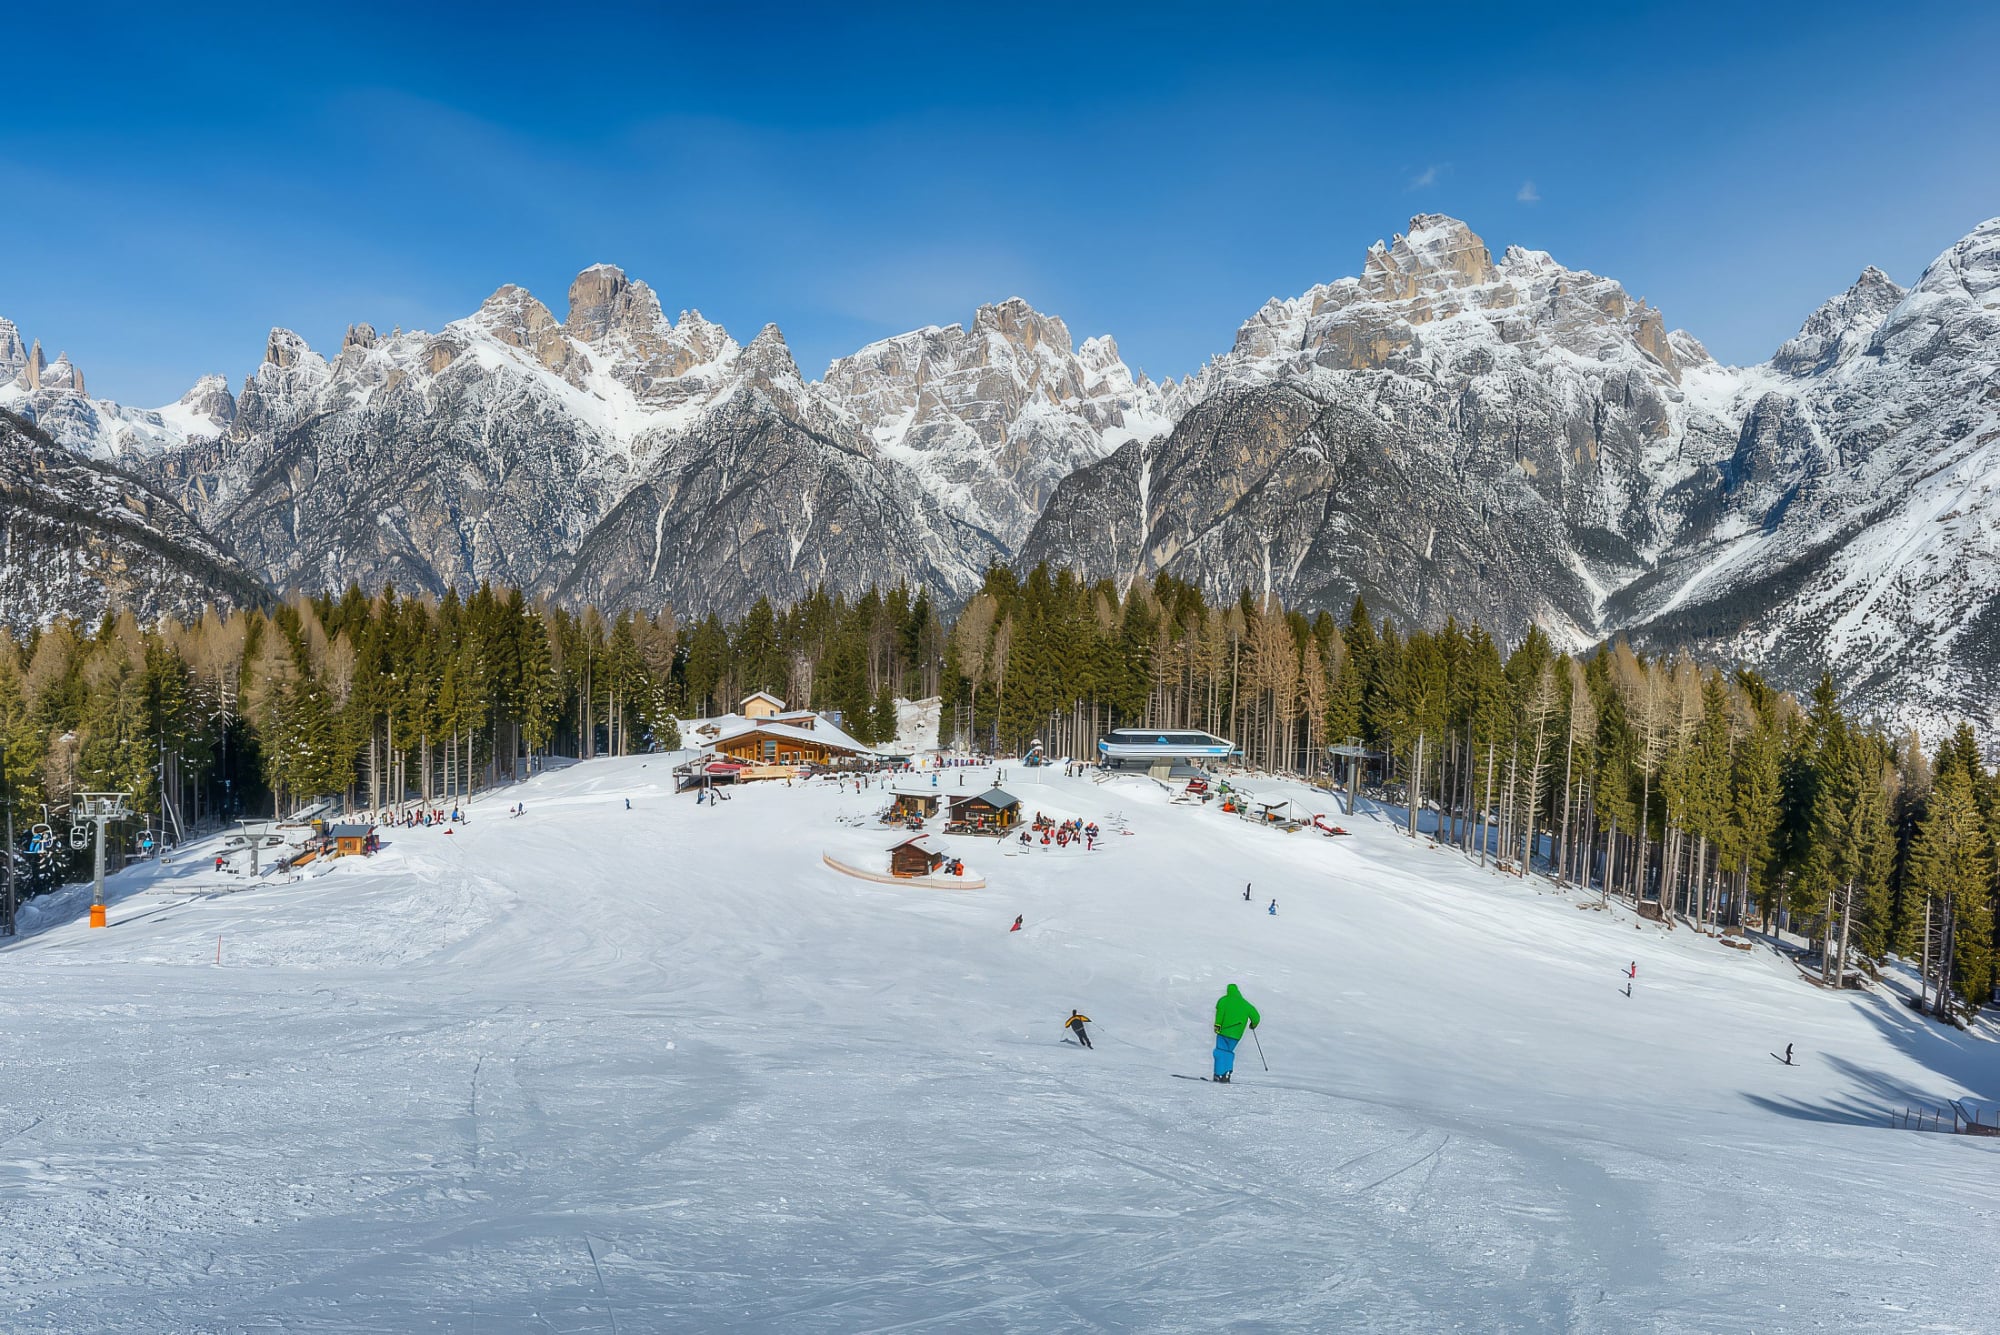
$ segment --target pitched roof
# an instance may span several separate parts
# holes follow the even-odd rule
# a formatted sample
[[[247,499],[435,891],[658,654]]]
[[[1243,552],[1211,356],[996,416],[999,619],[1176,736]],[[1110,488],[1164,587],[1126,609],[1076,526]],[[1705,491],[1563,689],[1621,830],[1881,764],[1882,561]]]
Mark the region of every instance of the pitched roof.
[[[331,836],[337,839],[344,838],[364,838],[373,832],[375,827],[370,824],[342,824],[333,826],[329,832]]]
[[[824,721],[813,729],[804,729],[766,719],[762,720],[737,720],[705,745],[712,748],[753,735],[818,744],[858,754],[873,754],[872,750],[832,724]]]
[[[1001,807],[1017,805],[1019,800],[996,786],[982,793],[970,796],[953,797],[952,804],[971,801],[983,801],[992,806]]]
[[[767,692],[758,691],[744,697],[739,703],[739,708],[755,700],[763,700],[768,701],[782,711],[785,706],[785,701]]]
[[[919,834],[906,839],[890,847],[889,851],[894,852],[903,848],[914,846],[925,852],[941,855],[934,845],[929,842],[930,836],[926,834]]]

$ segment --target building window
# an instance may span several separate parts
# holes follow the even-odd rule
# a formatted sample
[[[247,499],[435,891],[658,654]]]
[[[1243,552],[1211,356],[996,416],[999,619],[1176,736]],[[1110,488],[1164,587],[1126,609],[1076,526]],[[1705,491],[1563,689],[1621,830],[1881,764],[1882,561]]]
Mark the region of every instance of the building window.
[[[763,754],[766,764],[775,761],[777,750],[777,741],[773,739],[766,739],[763,743]]]

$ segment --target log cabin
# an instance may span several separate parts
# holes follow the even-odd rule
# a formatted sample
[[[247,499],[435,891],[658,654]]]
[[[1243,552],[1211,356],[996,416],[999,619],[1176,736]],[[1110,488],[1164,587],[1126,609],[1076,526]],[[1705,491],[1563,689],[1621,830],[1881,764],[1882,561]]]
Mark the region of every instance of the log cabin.
[[[890,868],[892,875],[903,878],[925,877],[934,874],[945,859],[945,855],[932,847],[927,835],[916,835],[890,848]]]

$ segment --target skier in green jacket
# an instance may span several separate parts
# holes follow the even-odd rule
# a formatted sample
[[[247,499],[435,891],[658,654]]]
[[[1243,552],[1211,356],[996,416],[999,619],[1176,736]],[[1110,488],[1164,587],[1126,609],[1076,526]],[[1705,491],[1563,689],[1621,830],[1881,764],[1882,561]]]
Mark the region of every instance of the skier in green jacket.
[[[1215,1014],[1214,1082],[1229,1083],[1234,1063],[1234,1051],[1246,1028],[1256,1029],[1261,1017],[1256,1008],[1241,995],[1237,984],[1231,982],[1216,1003]]]

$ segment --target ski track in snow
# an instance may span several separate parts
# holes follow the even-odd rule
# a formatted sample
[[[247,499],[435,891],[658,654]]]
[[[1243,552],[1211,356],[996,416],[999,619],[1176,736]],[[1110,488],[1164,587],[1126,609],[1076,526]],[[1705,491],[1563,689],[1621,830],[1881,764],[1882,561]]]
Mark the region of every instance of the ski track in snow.
[[[1005,782],[1031,810],[1130,820],[1091,855],[952,840],[992,883],[984,892],[903,890],[833,875],[819,856],[878,857],[891,835],[834,821],[880,802],[819,784],[744,789],[713,809],[667,795],[669,760],[646,756],[571,765],[481,801],[456,832],[389,831],[385,853],[291,884],[189,897],[156,892],[217,887],[200,851],[119,875],[110,931],[87,931],[74,894],[34,906],[26,938],[1,949],[0,1330],[21,1332],[1276,1329],[1703,1331],[1978,1329],[1991,1312],[1994,1142],[1887,1130],[1887,1107],[2000,1096],[1995,1043],[1937,1031],[1882,997],[1826,997],[1768,951],[1746,956],[1476,868],[1363,815],[1349,840],[1262,831],[1208,810],[1170,807],[1150,780],[1093,783],[1011,769]],[[1209,1008],[1224,982],[1238,981],[1266,1015],[1229,1088],[1168,1078],[1207,1070]],[[1096,1017],[1094,1051],[1059,1040],[1071,1005]],[[1784,1070],[1764,1054],[1786,1041],[1807,1059]]]

